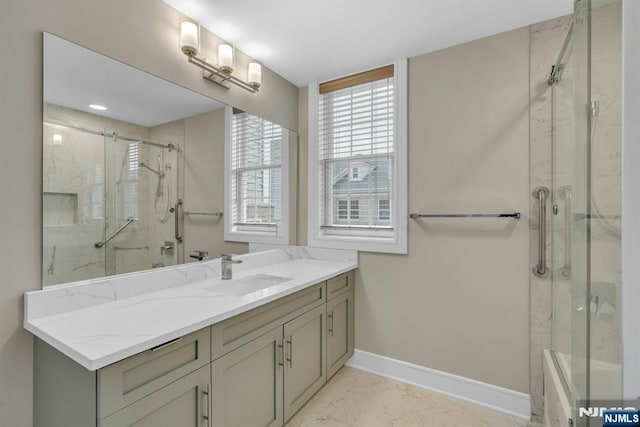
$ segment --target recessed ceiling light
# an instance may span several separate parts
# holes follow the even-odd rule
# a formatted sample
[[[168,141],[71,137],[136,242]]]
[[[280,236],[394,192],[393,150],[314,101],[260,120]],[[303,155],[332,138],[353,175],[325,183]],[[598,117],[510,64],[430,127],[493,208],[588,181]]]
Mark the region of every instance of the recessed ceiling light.
[[[61,134],[53,134],[53,144],[56,145],[62,145],[62,139],[63,139]]]
[[[107,110],[107,108],[101,105],[96,104],[92,104],[88,106],[93,109],[102,111]]]

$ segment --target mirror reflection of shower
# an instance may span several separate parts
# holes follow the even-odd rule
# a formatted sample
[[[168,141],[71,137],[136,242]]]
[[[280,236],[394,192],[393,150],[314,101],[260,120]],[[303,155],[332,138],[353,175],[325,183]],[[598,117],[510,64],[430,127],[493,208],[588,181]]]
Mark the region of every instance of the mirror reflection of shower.
[[[154,168],[143,161],[138,162],[138,167],[149,171],[157,176],[157,180],[154,201],[154,209],[156,214],[156,218],[162,223],[166,223],[169,220],[172,194],[172,166],[170,161],[164,159],[164,149],[156,156],[156,167]]]

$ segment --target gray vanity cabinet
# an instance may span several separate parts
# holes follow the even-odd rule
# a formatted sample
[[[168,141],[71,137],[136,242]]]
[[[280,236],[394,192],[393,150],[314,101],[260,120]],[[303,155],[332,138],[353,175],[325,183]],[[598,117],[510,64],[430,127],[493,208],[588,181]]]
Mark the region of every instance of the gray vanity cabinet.
[[[326,310],[324,304],[289,322],[284,325],[284,352],[285,356],[284,371],[284,411],[285,423],[326,383],[326,334],[325,330],[326,320],[325,316]]]
[[[327,283],[328,294],[329,300],[326,305],[327,319],[327,378],[331,378],[344,364],[353,354],[355,345],[355,324],[354,281],[355,273],[352,271],[331,279]]]
[[[272,330],[216,360],[212,364],[212,412],[213,426],[272,427],[283,425],[283,387],[282,330],[281,326]]]
[[[345,362],[354,352],[354,272],[349,272],[312,286],[104,367],[96,371],[90,371],[39,339],[35,338],[34,365],[34,427],[40,427],[279,427],[285,423],[308,401]]]
[[[99,421],[98,427],[210,427],[210,408],[209,404],[210,382],[210,366],[208,365],[177,380],[142,399]]]
[[[276,322],[277,326],[269,331],[212,362],[212,404],[213,426],[269,427],[282,426],[326,382],[326,348],[324,286],[319,284],[315,292],[321,296],[313,308],[284,323]],[[260,316],[265,317],[265,310],[261,310]],[[245,316],[247,321],[255,316]]]
[[[39,339],[34,340],[34,427],[84,427],[135,426],[200,427],[209,426],[195,417],[196,412],[206,414],[207,407],[203,405],[207,388],[210,383],[210,327],[200,330],[129,357],[95,371],[90,371]],[[177,420],[184,416],[184,422],[168,422]]]

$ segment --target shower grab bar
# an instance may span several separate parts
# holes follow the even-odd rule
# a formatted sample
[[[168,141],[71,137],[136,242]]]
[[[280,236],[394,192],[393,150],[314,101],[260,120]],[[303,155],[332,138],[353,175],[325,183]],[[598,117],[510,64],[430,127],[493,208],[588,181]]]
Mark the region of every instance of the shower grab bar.
[[[102,247],[122,231],[130,224],[136,220],[132,217],[128,217],[122,225],[102,241],[100,242],[96,242],[94,245],[95,248],[100,248]]]
[[[564,228],[565,228],[564,241],[564,265],[560,271],[563,277],[568,278],[571,276],[571,237],[570,239],[572,208],[572,188],[569,186],[565,186],[559,189],[559,193],[565,203]]]
[[[533,192],[533,196],[538,199],[539,205],[539,214],[538,241],[539,245],[538,252],[538,264],[533,268],[533,272],[537,277],[546,278],[549,271],[546,265],[546,202],[549,195],[549,189],[545,187],[536,187]]]
[[[464,214],[428,214],[412,213],[408,216],[412,219],[425,218],[511,218],[520,219],[521,217],[520,212],[516,212],[512,213],[505,213],[483,214],[478,213]]]
[[[184,214],[186,216],[193,215],[210,216],[221,217],[223,216],[223,212],[195,212],[185,211]]]
[[[174,206],[174,217],[175,237],[176,241],[181,242],[182,242],[183,238],[180,234],[179,225],[180,218],[180,214],[179,212],[182,205],[182,199],[178,199]]]

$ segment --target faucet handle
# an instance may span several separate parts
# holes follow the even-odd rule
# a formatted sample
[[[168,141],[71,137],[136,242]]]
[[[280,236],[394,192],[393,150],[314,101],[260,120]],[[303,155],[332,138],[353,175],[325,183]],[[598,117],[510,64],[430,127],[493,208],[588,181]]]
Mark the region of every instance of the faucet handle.
[[[236,256],[236,254],[222,254],[221,257],[223,261],[225,261],[237,264],[244,262],[241,260],[235,260],[234,261],[233,256]]]
[[[208,251],[205,251],[197,250],[195,251],[189,255],[192,258],[200,260],[198,261],[208,260]]]

